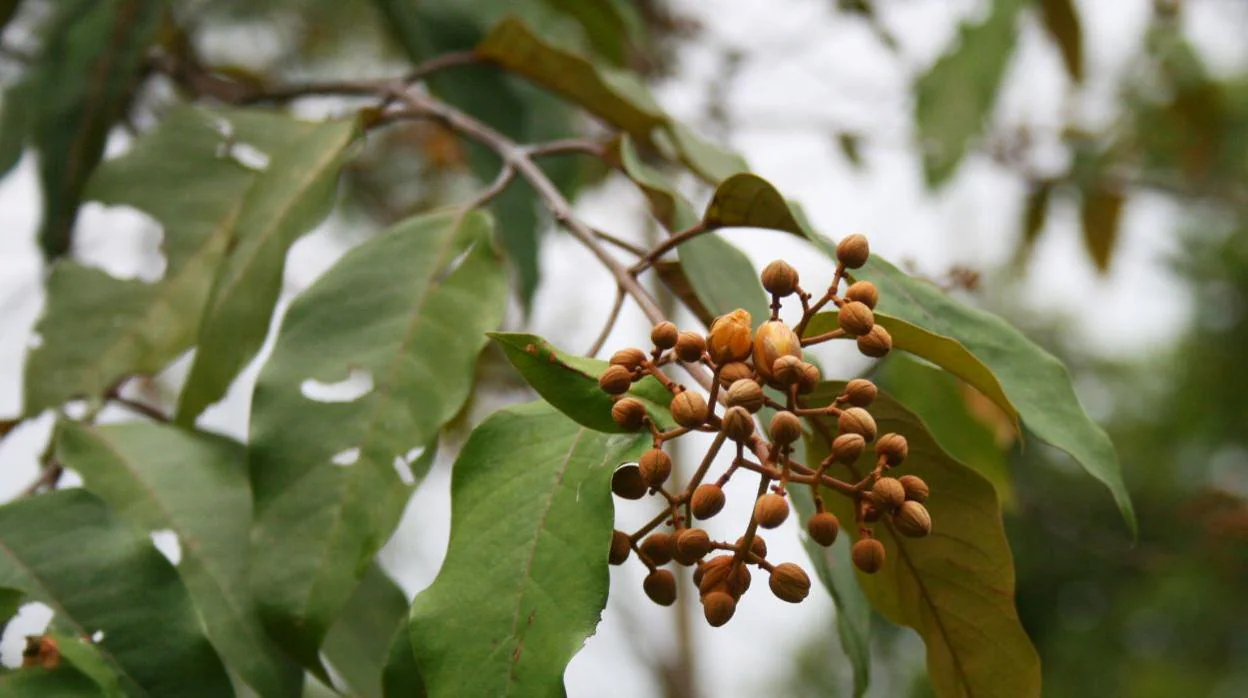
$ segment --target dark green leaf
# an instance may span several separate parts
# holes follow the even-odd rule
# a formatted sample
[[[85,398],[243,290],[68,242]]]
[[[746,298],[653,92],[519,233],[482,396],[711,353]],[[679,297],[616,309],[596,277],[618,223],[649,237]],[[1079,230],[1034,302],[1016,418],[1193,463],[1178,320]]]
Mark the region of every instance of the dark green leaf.
[[[392,636],[388,657],[382,676],[384,698],[424,698],[426,693],[411,643],[411,634],[407,624],[403,623]]]
[[[916,84],[916,119],[923,152],[924,171],[929,186],[940,186],[952,175],[972,142],[981,132],[985,122],[992,112],[998,89],[1016,41],[1018,15],[1023,4],[1022,0],[994,0],[988,19],[977,25],[962,24],[953,49],[942,57]]]
[[[1083,79],[1083,34],[1080,20],[1073,0],[1040,0],[1040,13],[1044,27],[1056,43],[1068,74],[1075,83],[1081,83]]]
[[[927,504],[933,523],[931,535],[917,540],[899,535],[887,515],[872,528],[887,550],[884,568],[873,576],[857,572],[858,581],[873,606],[892,622],[916,629],[926,644],[928,674],[937,696],[1040,696],[1040,667],[1038,657],[1020,623],[1014,604],[1014,568],[994,490],[987,481],[943,452],[917,417],[882,393],[870,408],[881,433],[901,433],[909,442],[909,455],[899,470],[924,478],[932,492]],[[874,468],[874,453],[867,451],[855,465],[833,464],[828,473],[845,481],[857,482]],[[824,500],[851,534],[855,533],[853,501],[835,492],[825,492]],[[824,419],[823,426],[807,445],[809,462],[819,462],[827,454],[835,423]],[[842,390],[844,383],[822,384],[809,398],[809,404],[826,404]]]
[[[1101,274],[1107,273],[1111,257],[1118,235],[1125,196],[1120,189],[1108,187],[1102,184],[1089,187],[1082,192],[1081,218],[1085,247]]]
[[[280,135],[285,137],[284,144],[267,152],[269,162],[240,203],[230,255],[217,273],[198,333],[198,350],[179,401],[177,421],[189,426],[204,409],[223,396],[237,373],[256,355],[269,331],[271,316],[279,295],[287,251],[296,240],[322,220],[333,206],[339,171],[348,149],[359,133],[354,121],[304,122],[239,111],[229,115],[238,138],[245,142],[271,143]]]
[[[0,585],[24,589],[32,599],[47,603],[56,614],[52,625],[76,636],[91,636],[98,631],[105,633],[95,647],[129,694],[137,695],[217,698],[234,695],[224,667],[204,635],[190,597],[173,566],[145,538],[115,517],[93,494],[79,488],[11,502],[0,508]]]
[[[55,669],[50,671],[40,668],[9,670],[0,670],[0,693],[7,698],[114,698],[116,696],[106,694],[100,685],[68,662],[63,662]]]
[[[734,175],[750,171],[748,163],[738,154],[707,141],[688,128],[678,123],[673,123],[669,128],[682,162],[692,169],[697,175],[710,184],[719,184]]]
[[[26,593],[19,589],[6,587],[0,589],[0,635],[2,635],[9,622],[16,614]]]
[[[504,312],[506,283],[502,262],[490,244],[490,219],[485,213],[450,210],[413,218],[355,248],[293,302],[283,322],[273,354],[260,374],[254,393],[249,458],[256,508],[252,555],[253,584],[265,624],[284,647],[308,667],[315,666],[321,641],[380,547],[391,534],[411,493],[397,469],[407,468],[410,451],[430,443],[441,427],[458,412],[471,390],[477,357]],[[324,402],[304,397],[305,387],[316,382],[332,383],[348,378],[352,372],[368,371],[371,389],[351,401]],[[282,556],[269,553],[280,546]]]
[[[668,288],[695,317],[707,327],[711,325],[716,315],[703,305],[694,290],[679,261],[668,262],[660,260],[652,266],[660,278]]]
[[[769,302],[758,275],[748,257],[737,248],[711,232],[698,236],[680,245],[678,251],[684,273],[703,306],[716,316],[726,314],[742,307],[751,314],[755,326],[770,318]]]
[[[19,161],[23,154],[26,141],[31,126],[30,122],[32,105],[31,95],[32,83],[27,79],[7,87],[0,102],[0,176],[7,174]]]
[[[583,426],[605,433],[622,433],[625,431],[610,417],[614,399],[598,387],[598,377],[608,366],[607,362],[585,357],[572,356],[558,350],[541,337],[532,334],[491,332],[490,336],[503,349],[509,361],[543,399]],[[632,385],[629,395],[642,401],[652,419],[665,429],[673,424],[668,410],[671,394],[654,378],[648,377]]]
[[[703,216],[704,223],[710,228],[733,227],[758,227],[785,231],[805,237],[807,232],[784,198],[770,183],[754,174],[742,173],[731,176],[719,184]]]
[[[38,239],[46,257],[50,259],[66,254],[70,250],[72,230],[87,179],[102,157],[109,130],[124,115],[141,72],[148,47],[154,42],[166,4],[160,0],[71,0],[60,5],[36,62],[31,67],[32,94],[31,139],[40,154],[40,175],[44,197],[44,214]]]
[[[1017,255],[1018,260],[1025,261],[1038,240],[1046,222],[1049,205],[1055,184],[1050,180],[1043,180],[1032,184],[1024,205],[1023,228],[1022,238]]]
[[[544,0],[548,6],[575,19],[580,24],[589,43],[597,54],[614,65],[621,66],[627,62],[632,42],[628,12],[633,11],[630,6],[607,0]]]
[[[5,29],[21,4],[21,0],[0,0],[0,34]]]
[[[606,601],[608,582],[607,556],[613,525],[610,479],[616,464],[638,455],[649,443],[649,435],[605,435],[578,425],[549,405],[541,402],[508,408],[495,413],[473,432],[454,466],[452,484],[452,530],[446,560],[435,582],[414,600],[411,618],[411,641],[429,696],[538,696],[562,694],[562,677],[566,664],[594,630]]]
[[[368,570],[326,635],[322,650],[329,662],[352,690],[354,695],[364,698],[383,698],[383,672],[389,655],[392,639],[397,631],[406,635],[406,619],[409,607],[406,595],[377,564],[373,564]]]
[[[145,531],[168,531],[176,535],[182,556],[177,568],[205,622],[208,636],[233,671],[262,696],[299,696],[303,673],[268,638],[256,614],[248,579],[247,562],[252,506],[243,446],[228,439],[157,424],[137,423],[93,428],[63,422],[57,430],[56,455],[59,462],[83,475],[85,486],[109,504],[120,517]]]

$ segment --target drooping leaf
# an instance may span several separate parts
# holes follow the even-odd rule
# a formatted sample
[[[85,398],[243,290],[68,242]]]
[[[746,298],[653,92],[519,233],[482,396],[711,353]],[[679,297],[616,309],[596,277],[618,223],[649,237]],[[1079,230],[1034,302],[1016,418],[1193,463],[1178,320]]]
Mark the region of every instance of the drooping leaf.
[[[759,227],[785,231],[805,237],[805,229],[784,198],[770,183],[754,174],[742,173],[727,178],[718,185],[702,219],[709,228],[738,227]]]
[[[962,24],[953,49],[940,58],[930,70],[919,78],[914,88],[916,95],[916,118],[919,137],[922,144],[924,172],[929,186],[935,187],[944,183],[954,172],[973,141],[980,133],[995,104],[997,91],[1016,41],[1018,16],[1024,0],[993,0],[991,13],[981,24]]]
[[[386,663],[382,674],[383,698],[424,698],[426,693],[411,643],[411,634],[407,623],[403,623],[392,636]]]
[[[31,140],[39,152],[40,176],[44,196],[43,219],[39,233],[40,246],[49,260],[69,252],[72,231],[87,179],[102,157],[108,133],[125,112],[141,72],[148,47],[154,42],[165,7],[163,0],[71,0],[60,5],[46,35],[42,51],[31,68],[32,93]]]
[[[922,420],[929,432],[949,455],[977,472],[992,484],[998,500],[1007,509],[1013,504],[1014,496],[1005,450],[998,445],[995,433],[970,411],[962,383],[952,374],[900,355],[890,357],[874,375],[877,385]]]
[[[917,417],[882,393],[870,408],[881,433],[901,433],[909,442],[909,455],[898,471],[924,478],[932,493],[926,504],[932,519],[932,533],[918,540],[900,535],[887,515],[871,527],[886,549],[885,567],[872,576],[856,571],[857,578],[870,603],[891,622],[914,628],[926,643],[928,675],[937,696],[1040,696],[1040,661],[1019,621],[1014,604],[1014,567],[992,485],[942,451]],[[844,531],[857,539],[852,500],[837,493],[825,492],[824,501],[843,523]],[[874,467],[874,455],[869,449],[855,465],[833,464],[828,474],[855,483]],[[827,454],[835,422],[821,419],[822,426],[808,442],[808,461],[819,462]],[[826,382],[812,393],[808,404],[825,404],[842,390],[843,384]]]
[[[1122,190],[1103,185],[1094,185],[1082,191],[1082,199],[1080,212],[1085,246],[1097,269],[1103,274],[1108,272],[1111,257],[1118,235],[1125,196]]]
[[[260,374],[253,399],[249,461],[256,508],[252,555],[253,582],[262,616],[273,637],[306,666],[315,667],[321,640],[385,540],[391,535],[411,491],[399,474],[412,450],[426,445],[458,411],[470,392],[477,357],[504,312],[506,283],[502,262],[490,244],[490,219],[485,213],[451,210],[415,217],[355,248],[293,302],[283,322],[273,354]],[[348,378],[353,370],[368,372],[369,391],[351,401],[321,402],[303,395],[308,382],[332,383]],[[268,552],[277,545],[284,551],[281,557]]]
[[[1043,180],[1032,184],[1025,201],[1022,225],[1022,234],[1017,257],[1021,261],[1025,261],[1038,240],[1047,220],[1049,204],[1055,184],[1052,180]]]
[[[674,184],[662,173],[646,164],[637,152],[631,137],[624,133],[615,144],[614,155],[619,161],[619,167],[641,190],[649,202],[651,211],[667,230],[676,232],[689,228],[697,222],[697,217],[688,201],[677,191]]]
[[[868,689],[870,678],[870,606],[855,577],[849,552],[850,546],[848,533],[842,531],[833,547],[825,548],[803,533],[801,542],[811,560],[815,573],[832,597],[837,610],[836,615],[838,637],[853,669],[855,698],[860,698]],[[815,512],[815,505],[809,489],[805,487],[794,487],[789,490],[791,500],[796,508],[804,531],[806,523]]]
[[[629,134],[640,143],[651,144],[653,130],[665,124],[667,118],[639,78],[630,73],[596,65],[580,55],[548,43],[536,34],[522,21],[514,17],[508,17],[496,25],[475,50],[479,56],[561,95],[613,126]]]
[[[134,695],[218,698],[234,695],[226,670],[203,632],[189,595],[173,566],[142,535],[116,518],[100,500],[85,490],[74,489],[18,500],[0,508],[0,585],[18,588],[54,609],[53,625],[77,636],[91,636],[102,630],[103,637],[94,646],[109,667],[116,672],[126,693]]]
[[[244,196],[258,175],[222,152],[227,144],[214,115],[189,108],[174,109],[124,155],[100,165],[90,184],[86,195],[105,204],[138,208],[163,225],[167,265],[164,278],[156,283],[120,279],[65,259],[54,265],[48,283],[48,305],[35,331],[42,337],[41,346],[30,353],[25,370],[25,414],[32,415],[76,397],[97,396],[127,374],[155,374],[194,343],[200,318],[217,270],[227,254]],[[253,146],[268,147],[274,139],[251,139]],[[295,123],[282,117],[270,117],[279,123]]]
[[[598,377],[609,366],[607,362],[590,358],[574,356],[561,352],[544,339],[533,334],[496,332],[489,335],[503,350],[508,359],[537,393],[552,406],[582,425],[600,432],[621,434],[624,430],[611,418],[612,398],[598,387]],[[632,385],[629,395],[642,401],[651,417],[663,428],[673,425],[668,408],[672,396],[654,377],[648,377]]]
[[[673,122],[668,129],[674,141],[682,162],[706,182],[717,185],[734,175],[749,172],[749,166],[745,159],[738,154],[706,140],[684,125]]]
[[[0,176],[6,175],[19,161],[23,154],[30,128],[32,105],[30,95],[32,91],[30,80],[23,80],[7,87],[0,98]]]
[[[948,336],[941,335],[882,312],[875,312],[875,321],[887,330],[892,337],[894,349],[903,350],[928,360],[962,379],[985,395],[1000,408],[1017,424],[1018,410],[1004,391],[1001,383],[989,368],[960,342]],[[836,329],[838,325],[836,313],[820,313],[813,318],[804,332],[804,336],[811,337]]]
[[[562,695],[563,668],[595,628],[606,601],[608,583],[607,554],[614,521],[609,480],[617,463],[638,455],[649,442],[648,435],[605,435],[576,424],[549,405],[541,402],[502,409],[475,429],[454,466],[452,484],[452,530],[446,560],[434,583],[414,600],[411,615],[411,643],[429,696],[519,696]]]
[[[755,324],[762,324],[770,315],[769,302],[758,275],[748,257],[735,246],[712,233],[706,233],[689,240],[677,248],[684,274],[704,307],[716,316],[726,314],[741,307],[749,311]]]
[[[383,698],[383,673],[390,653],[391,641],[397,631],[405,633],[407,626],[406,620],[409,606],[406,595],[378,565],[374,564],[368,570],[326,635],[322,650],[329,662],[359,698]]]
[[[1040,0],[1039,7],[1043,25],[1058,47],[1067,73],[1075,83],[1081,83],[1083,79],[1083,33],[1078,13],[1072,0]]]
[[[63,422],[57,430],[56,455],[59,462],[83,475],[85,487],[102,498],[124,520],[146,531],[168,531],[176,536],[181,555],[177,568],[206,626],[208,637],[234,672],[262,696],[299,696],[303,672],[270,641],[258,619],[249,584],[247,565],[252,506],[243,446],[229,439],[158,424],[134,423],[92,428]]]
[[[588,43],[596,54],[614,65],[621,66],[626,63],[635,40],[634,33],[639,22],[634,9],[629,5],[608,0],[543,0],[549,7],[574,19],[581,25]]]
[[[279,295],[287,251],[295,241],[323,219],[333,205],[339,170],[358,133],[355,121],[301,122],[286,119],[280,128],[288,140],[265,154],[269,157],[265,171],[247,191],[235,222],[231,253],[217,273],[197,336],[198,350],[179,401],[176,420],[189,426],[204,409],[224,395],[234,377],[259,350],[269,329],[272,313]],[[275,124],[269,115],[234,111],[230,119],[238,138],[249,143],[255,134],[261,142],[268,142]]]

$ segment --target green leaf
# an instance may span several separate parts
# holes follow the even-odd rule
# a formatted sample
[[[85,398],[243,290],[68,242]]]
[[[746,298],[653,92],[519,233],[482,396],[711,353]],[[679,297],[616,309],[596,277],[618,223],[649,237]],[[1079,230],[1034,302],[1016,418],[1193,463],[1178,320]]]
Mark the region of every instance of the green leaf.
[[[1061,55],[1067,72],[1075,83],[1083,83],[1083,33],[1078,13],[1072,0],[1039,0],[1040,14],[1045,29],[1056,43]]]
[[[855,698],[860,698],[868,689],[870,678],[870,657],[871,617],[869,603],[855,578],[850,553],[849,533],[842,532],[833,547],[825,548],[805,535],[805,524],[815,512],[814,502],[808,487],[794,487],[789,490],[792,502],[797,509],[803,529],[802,543],[812,562],[815,572],[832,597],[835,605],[838,637],[853,669]]]
[[[384,698],[424,698],[426,694],[424,684],[417,665],[408,625],[404,622],[392,636],[388,655],[382,678]]]
[[[616,142],[615,155],[623,172],[639,187],[648,200],[652,214],[670,231],[675,232],[690,228],[698,221],[690,204],[676,189],[674,184],[661,172],[647,165],[637,152],[631,137],[624,133]]]
[[[493,332],[488,334],[502,349],[514,367],[544,400],[583,426],[605,433],[624,433],[623,429],[611,417],[613,398],[598,387],[598,378],[608,365],[605,361],[569,355],[557,349],[543,338],[533,334]],[[674,424],[668,411],[671,395],[654,377],[647,377],[633,385],[628,394],[644,403],[651,418],[664,429]]]
[[[1111,257],[1118,235],[1125,196],[1122,190],[1098,183],[1083,190],[1080,213],[1085,246],[1099,272],[1103,274],[1108,272]]]
[[[16,614],[23,601],[25,594],[22,590],[14,588],[4,587],[0,587],[0,635],[2,635],[7,625]]]
[[[497,24],[476,48],[477,55],[565,97],[614,127],[629,134],[639,142],[649,145],[652,141],[654,129],[665,124],[668,119],[639,78],[631,73],[596,65],[580,55],[555,46],[539,37],[522,21],[514,17],[508,17]]]
[[[748,257],[733,245],[711,233],[696,236],[680,245],[678,251],[683,272],[703,306],[716,316],[723,315],[742,307],[750,313],[756,326],[770,318],[769,302],[758,275]]]
[[[58,492],[12,502],[0,508],[0,585],[24,589],[32,599],[47,603],[55,613],[53,626],[82,637],[102,631],[105,635],[95,646],[111,670],[116,671],[127,694],[138,695],[218,698],[235,695],[224,668],[202,630],[191,599],[176,570],[145,538],[116,518],[98,498],[83,489]]]
[[[786,231],[803,237],[807,237],[807,231],[784,198],[770,183],[754,174],[742,173],[727,178],[718,185],[703,216],[703,221],[709,228],[738,227],[755,227]]]
[[[1018,16],[1023,4],[1022,0],[994,0],[988,19],[977,25],[962,24],[953,50],[943,56],[916,84],[916,119],[923,150],[924,172],[929,186],[940,186],[952,175],[972,142],[980,133],[994,106],[997,92],[1016,41]]]
[[[4,176],[14,168],[22,157],[31,125],[32,99],[31,101],[32,83],[28,80],[23,80],[7,87],[0,102],[0,176]]]
[[[1025,200],[1021,240],[1016,257],[1020,262],[1026,261],[1039,238],[1044,228],[1047,218],[1048,210],[1055,184],[1052,180],[1042,180],[1038,182],[1033,182]]]
[[[67,663],[79,672],[92,680],[98,690],[109,698],[125,698],[121,688],[119,678],[103,658],[93,642],[83,638],[62,633],[49,633],[56,643],[63,663]]]
[[[135,423],[92,428],[64,422],[57,429],[56,458],[83,476],[85,487],[102,498],[123,519],[145,531],[169,531],[176,535],[182,555],[177,568],[205,623],[209,638],[233,671],[262,696],[299,696],[303,672],[270,641],[258,619],[249,585],[247,563],[252,507],[243,446],[229,439],[158,424]]]
[[[166,6],[162,0],[72,0],[59,7],[29,78],[32,82],[31,140],[40,153],[40,175],[44,198],[43,220],[39,234],[40,245],[49,260],[63,255],[70,250],[72,231],[86,181],[101,159],[110,129],[124,115],[144,66],[147,49],[154,41]]]
[[[205,408],[223,396],[234,376],[256,355],[269,331],[271,316],[279,295],[287,251],[296,240],[322,220],[333,206],[340,166],[359,132],[354,120],[310,123],[239,111],[229,117],[239,139],[247,143],[256,135],[261,143],[270,142],[276,127],[289,139],[267,153],[269,160],[266,168],[246,194],[235,222],[231,254],[219,269],[198,333],[198,349],[179,402],[176,420],[188,427]]]
[[[875,321],[889,332],[893,341],[893,347],[926,359],[957,376],[982,393],[1005,412],[1017,427],[1018,411],[1005,392],[996,375],[960,342],[948,336],[941,335],[882,312],[875,312]],[[836,329],[838,325],[836,313],[820,313],[813,318],[804,332],[804,336],[811,337]]]
[[[0,694],[8,698],[115,698],[105,693],[99,684],[68,662],[62,662],[58,667],[51,671],[40,668],[34,668],[0,671]]]
[[[98,396],[126,375],[156,373],[192,345],[217,269],[226,255],[245,195],[257,173],[220,154],[226,143],[213,114],[189,108],[176,108],[134,144],[129,153],[100,165],[88,188],[88,196],[108,205],[130,206],[143,210],[164,226],[165,277],[155,284],[120,279],[65,259],[54,265],[48,283],[48,305],[35,331],[43,340],[41,346],[30,353],[25,370],[25,414],[32,415],[76,397]],[[267,140],[254,143],[265,148]],[[283,124],[290,120],[271,117]]]
[[[378,565],[372,564],[326,635],[322,650],[329,662],[352,690],[354,695],[363,698],[383,698],[383,674],[389,655],[392,639],[397,631],[406,636],[406,619],[409,607],[406,595]]]
[[[670,262],[661,260],[654,263],[653,267],[658,276],[668,288],[695,317],[707,327],[711,325],[717,315],[704,306],[694,290],[679,261]]]
[[[414,600],[411,617],[411,641],[429,696],[532,696],[561,694],[564,667],[595,628],[607,598],[608,578],[607,553],[614,523],[609,480],[617,463],[639,455],[649,442],[649,435],[604,435],[578,425],[546,403],[537,402],[498,411],[473,431],[454,467],[452,483],[452,528],[446,560],[434,583]]]
[[[919,418],[882,393],[870,408],[881,433],[899,433],[908,439],[909,455],[898,470],[924,478],[932,492],[927,504],[933,523],[932,534],[919,540],[897,534],[888,516],[872,527],[887,551],[883,570],[873,575],[856,572],[860,586],[874,607],[892,622],[914,628],[926,642],[928,674],[937,696],[1040,696],[1040,661],[1019,621],[1014,604],[1015,579],[1012,558],[1004,532],[1000,509],[991,484],[941,450]],[[874,454],[868,450],[855,465],[833,464],[827,473],[843,480],[856,483],[874,467]],[[853,502],[839,493],[826,492],[824,501],[843,523],[846,533],[855,533]],[[824,418],[818,435],[807,442],[809,462],[819,462],[827,455],[835,423]],[[824,383],[811,394],[808,404],[826,404],[844,388],[842,383]]]
[[[894,356],[885,361],[875,376],[877,385],[921,419],[943,450],[961,463],[973,469],[992,484],[998,500],[1007,509],[1013,504],[1014,494],[1005,451],[997,444],[994,432],[972,414],[960,382],[954,375],[903,356]]]
[[[256,509],[252,554],[253,581],[264,622],[276,639],[307,667],[315,667],[321,641],[381,546],[394,530],[411,491],[396,470],[405,466],[409,452],[428,443],[459,410],[471,391],[477,357],[487,341],[484,333],[500,323],[507,293],[503,263],[490,244],[490,219],[485,213],[449,210],[412,218],[352,250],[289,306],[272,355],[260,374],[254,394],[249,459]],[[368,371],[372,385],[368,392],[351,401],[323,402],[303,396],[308,382],[338,382],[353,372]]]
[[[631,33],[632,25],[628,12],[636,12],[631,7],[608,0],[543,0],[549,7],[574,19],[581,25],[587,40],[597,54],[617,66],[625,65],[629,57],[632,41]]]
[[[749,165],[742,156],[703,139],[690,129],[679,123],[672,123],[669,129],[680,155],[681,161],[703,180],[711,184],[719,184],[736,174],[749,172]]]

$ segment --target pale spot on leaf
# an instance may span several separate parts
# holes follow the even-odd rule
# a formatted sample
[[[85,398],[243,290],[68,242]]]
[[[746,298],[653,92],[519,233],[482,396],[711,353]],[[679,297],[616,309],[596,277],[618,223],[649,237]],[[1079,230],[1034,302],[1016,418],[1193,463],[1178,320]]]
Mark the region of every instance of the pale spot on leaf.
[[[349,402],[357,400],[373,390],[374,385],[371,373],[365,369],[352,367],[346,379],[333,383],[327,383],[310,378],[302,382],[300,388],[304,397],[318,402],[334,403]]]

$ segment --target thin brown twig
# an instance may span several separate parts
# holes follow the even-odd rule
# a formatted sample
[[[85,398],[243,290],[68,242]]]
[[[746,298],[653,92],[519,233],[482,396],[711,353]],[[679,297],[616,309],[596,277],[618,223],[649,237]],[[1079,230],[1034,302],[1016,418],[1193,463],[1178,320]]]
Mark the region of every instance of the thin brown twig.
[[[514,168],[505,164],[500,170],[495,179],[483,190],[474,196],[470,201],[465,204],[465,209],[474,209],[484,205],[502,193],[515,178],[516,172]]]
[[[641,257],[646,255],[646,250],[638,246],[621,239],[611,234],[601,230],[593,229],[594,235],[598,238],[632,254]]]
[[[132,412],[140,414],[158,422],[167,423],[170,421],[170,417],[158,409],[152,406],[137,401],[132,399],[119,396],[110,396],[110,401]]]
[[[602,158],[605,152],[605,146],[600,142],[585,138],[570,138],[550,141],[524,146],[524,150],[531,158],[567,154],[584,154]]]
[[[662,255],[689,240],[711,230],[704,222],[700,221],[684,230],[680,231],[665,239],[644,255],[642,259],[629,268],[629,272],[635,275],[645,270],[655,263]]]

